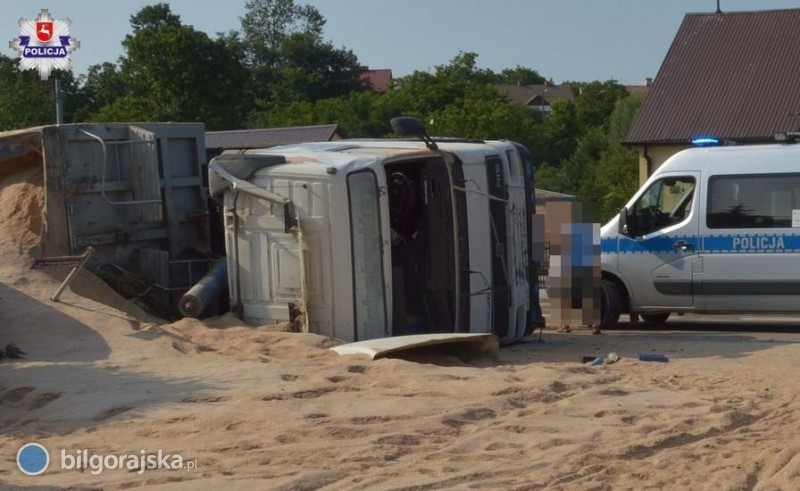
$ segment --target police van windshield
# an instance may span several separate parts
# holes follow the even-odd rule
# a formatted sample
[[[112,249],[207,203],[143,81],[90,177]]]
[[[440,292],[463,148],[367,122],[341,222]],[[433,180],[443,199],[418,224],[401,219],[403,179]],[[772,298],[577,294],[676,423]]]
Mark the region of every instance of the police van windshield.
[[[689,216],[691,209],[695,184],[694,178],[686,176],[665,178],[653,183],[632,207],[633,228],[632,233],[638,236],[646,235],[675,224],[679,223]]]

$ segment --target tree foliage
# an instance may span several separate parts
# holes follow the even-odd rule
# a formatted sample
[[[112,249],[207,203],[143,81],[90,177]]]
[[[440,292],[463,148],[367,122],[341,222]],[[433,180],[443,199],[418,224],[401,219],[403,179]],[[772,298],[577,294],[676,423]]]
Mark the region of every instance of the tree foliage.
[[[221,36],[211,39],[207,34],[182,24],[179,16],[172,13],[168,5],[162,3],[145,7],[131,17],[132,33],[127,35],[123,41],[124,55],[120,58],[119,66],[107,63],[90,67],[83,90],[87,101],[83,114],[86,119],[94,121],[202,121],[211,129],[239,126],[245,119],[244,95],[249,75],[242,62],[243,54],[235,36]]]
[[[628,96],[625,87],[612,80],[604,82],[596,81],[585,84],[574,84],[579,92],[575,99],[576,114],[579,125],[587,129],[593,126],[601,125],[605,125],[610,116],[615,108],[616,102]]]
[[[510,139],[530,146],[530,135],[535,131],[535,123],[528,109],[515,106],[506,102],[504,98],[488,85],[478,85],[468,88],[463,95],[444,108],[433,113],[431,119],[431,131],[438,135],[482,139]]]
[[[453,103],[464,96],[469,86],[493,84],[494,74],[489,71],[477,68],[477,54],[470,52],[461,52],[446,65],[438,65],[433,74],[421,71],[417,71],[397,81],[394,91],[409,96],[407,101],[409,113],[425,118],[435,112]]]
[[[321,41],[323,28],[326,21],[315,7],[307,5],[296,5],[294,0],[249,0],[245,5],[246,13],[240,20],[245,41],[248,48],[247,53],[253,65],[271,65],[277,61],[278,53],[282,48],[284,41],[293,34],[305,34],[310,36],[316,41]]]
[[[508,68],[504,69],[496,76],[496,83],[501,84],[526,85],[536,85],[545,83],[546,79],[535,70],[530,68],[517,65],[514,69]]]
[[[123,40],[124,53],[116,63],[106,62],[90,67],[86,75],[77,78],[70,72],[61,74],[65,121],[203,121],[210,130],[337,123],[345,135],[353,137],[390,137],[389,119],[402,114],[422,118],[432,135],[486,139],[512,139],[530,148],[537,171],[537,187],[575,194],[600,206],[604,217],[610,217],[636,188],[638,179],[638,158],[635,150],[620,145],[641,103],[641,97],[632,97],[615,80],[572,83],[575,101],[552,100],[548,114],[512,103],[494,89],[495,84],[545,84],[545,78],[537,70],[519,65],[496,72],[478,67],[478,53],[460,52],[445,64],[395,79],[387,93],[379,94],[369,89],[362,80],[363,72],[355,52],[324,40],[325,19],[314,6],[296,4],[294,0],[248,0],[239,30],[211,36],[183,23],[165,2],[143,7],[130,18],[131,31]],[[0,55],[0,129],[55,123],[53,84],[40,81],[34,71],[20,73],[13,59]]]
[[[263,121],[267,116],[263,113],[278,110],[280,106],[296,102],[335,98],[366,88],[361,79],[362,69],[355,54],[350,50],[335,47],[323,39],[324,18],[314,6],[295,4],[294,0],[249,0],[246,5],[246,15],[240,18],[244,40],[244,49],[249,65],[252,91],[248,105],[258,111],[252,115],[252,121]]]
[[[607,146],[596,161],[588,166],[589,170],[583,186],[581,195],[599,204],[603,220],[607,219],[616,214],[638,188],[638,154],[637,149],[626,147],[621,144],[643,101],[643,96],[635,95],[618,100],[608,121]]]
[[[28,70],[21,72],[18,68],[18,60],[0,54],[0,131],[56,123],[55,81],[60,80],[62,97],[62,109],[65,122],[74,122],[75,115],[82,103],[79,85],[72,72],[55,71],[49,81],[42,81],[35,70]]]
[[[35,71],[20,72],[17,67],[17,61],[0,54],[0,129],[4,130],[46,124],[55,122],[55,104],[52,92],[52,83],[41,81]]]
[[[276,101],[297,101],[306,100],[311,101],[342,96],[354,91],[366,89],[361,79],[362,71],[357,58],[352,51],[334,48],[332,44],[320,41],[309,33],[296,33],[286,38],[278,54],[278,63],[271,98]]]

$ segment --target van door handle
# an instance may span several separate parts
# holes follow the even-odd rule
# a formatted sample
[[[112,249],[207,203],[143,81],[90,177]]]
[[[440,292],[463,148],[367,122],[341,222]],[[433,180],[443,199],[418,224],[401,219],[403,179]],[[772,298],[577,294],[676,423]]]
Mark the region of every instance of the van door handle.
[[[681,240],[674,242],[673,247],[682,251],[686,251],[686,250],[691,248],[694,246],[689,242],[682,240]]]

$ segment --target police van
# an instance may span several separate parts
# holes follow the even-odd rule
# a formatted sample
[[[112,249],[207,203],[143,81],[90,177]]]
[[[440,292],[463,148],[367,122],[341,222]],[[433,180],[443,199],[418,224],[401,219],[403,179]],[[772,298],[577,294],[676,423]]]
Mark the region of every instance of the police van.
[[[800,312],[800,179],[800,144],[785,143],[764,145],[695,148],[679,152],[659,167],[616,217],[601,228],[601,265],[602,271],[601,326],[614,326],[622,313],[639,314],[647,323],[660,323],[676,312],[715,313],[785,313]]]
[[[493,333],[503,342],[515,342],[531,331],[539,315],[535,265],[532,260],[531,222],[534,214],[531,157],[523,146],[506,141],[431,140],[420,123],[412,118],[397,118],[392,122],[398,134],[418,136],[419,140],[348,140],[292,145],[220,155],[209,163],[210,194],[223,206],[231,309],[251,325],[301,321],[304,329],[350,342],[410,334],[451,333]]]

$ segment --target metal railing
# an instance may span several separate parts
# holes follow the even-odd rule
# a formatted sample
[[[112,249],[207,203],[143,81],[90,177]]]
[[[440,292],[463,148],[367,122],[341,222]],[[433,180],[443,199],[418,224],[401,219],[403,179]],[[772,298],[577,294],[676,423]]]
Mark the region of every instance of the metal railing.
[[[542,263],[539,266],[538,276],[540,288],[545,288],[547,284],[549,272],[550,256],[550,242],[544,242],[543,257]]]

